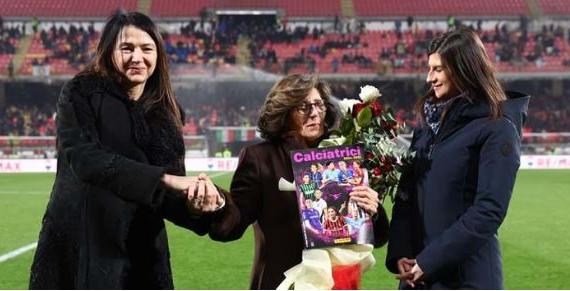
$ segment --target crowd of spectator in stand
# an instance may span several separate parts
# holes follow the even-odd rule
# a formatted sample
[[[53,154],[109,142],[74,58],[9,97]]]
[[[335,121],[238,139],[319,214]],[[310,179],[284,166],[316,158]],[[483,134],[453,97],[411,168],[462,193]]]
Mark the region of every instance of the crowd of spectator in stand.
[[[258,110],[257,108],[246,108],[246,106],[236,107],[227,105],[221,104],[200,104],[184,109],[185,113],[185,125],[183,129],[185,135],[201,135],[205,134],[207,128],[213,126],[235,126],[250,127],[256,125]],[[22,106],[10,105],[0,112],[0,136],[55,136],[56,132],[55,123],[55,118],[56,114],[53,107],[47,106],[40,108],[36,106]]]
[[[426,64],[425,53],[430,41],[438,31],[423,28],[410,17],[406,20],[410,29],[402,30],[400,21],[396,21],[395,31],[382,31],[382,38],[386,38],[386,34],[394,33],[398,39],[393,48],[381,48],[375,60],[358,52],[358,48],[367,48],[371,44],[361,41],[362,36],[366,34],[366,26],[364,22],[355,23],[347,22],[346,25],[335,24],[332,31],[325,31],[322,27],[296,26],[292,30],[286,21],[272,22],[268,19],[262,20],[239,21],[229,16],[218,21],[210,20],[208,28],[194,21],[182,27],[181,34],[191,38],[190,44],[180,41],[175,45],[167,43],[173,62],[187,62],[189,55],[196,54],[203,56],[205,64],[211,59],[228,59],[228,48],[235,46],[240,35],[249,37],[250,65],[274,72],[287,73],[293,68],[303,65],[309,73],[318,70],[316,58],[325,59],[332,50],[342,52],[341,57],[332,58],[331,65],[333,72],[337,72],[340,66],[346,64],[355,64],[360,68],[372,68],[376,65],[385,73],[394,68],[407,68],[413,70],[423,70]],[[495,48],[495,58],[497,62],[502,62],[517,66],[527,66],[533,64],[539,67],[544,64],[543,56],[563,56],[562,63],[570,67],[570,52],[562,50],[556,43],[557,39],[570,43],[570,28],[566,34],[562,25],[545,25],[539,33],[528,33],[528,19],[522,17],[518,27],[512,28],[505,24],[497,23],[494,30],[482,30],[483,21],[478,21],[470,27],[479,33],[484,43],[491,45]],[[280,44],[295,44],[306,39],[318,40],[324,38],[324,42],[316,42],[307,47],[301,46],[295,55],[283,59],[273,45]],[[449,28],[462,25],[458,20],[449,21]],[[410,34],[414,40],[409,44],[403,39]],[[531,41],[532,49],[527,45]]]
[[[528,119],[528,131],[548,131],[552,132],[559,131],[570,131],[570,109],[568,105],[570,98],[570,96],[561,96],[557,97],[551,96],[546,96],[543,98],[533,98]]]
[[[49,106],[41,108],[34,106],[20,106],[10,105],[2,110],[0,116],[0,136],[53,136],[56,134],[55,118],[55,112],[54,108]]]
[[[231,17],[218,23],[212,22],[208,33],[199,31],[204,39],[216,39],[223,48],[235,45],[239,35],[247,35],[251,41],[249,45],[251,66],[274,72],[285,73],[298,66],[304,66],[309,73],[318,70],[316,58],[325,59],[331,51],[340,51],[342,56],[332,58],[331,65],[333,72],[337,72],[340,66],[346,64],[355,64],[360,68],[370,69],[376,65],[383,72],[389,72],[394,68],[407,68],[413,71],[424,69],[426,64],[425,55],[429,42],[439,31],[421,28],[421,24],[414,22],[413,18],[407,19],[409,29],[404,31],[397,20],[394,31],[382,31],[381,35],[384,40],[389,33],[395,33],[397,41],[393,48],[383,48],[378,51],[378,57],[373,59],[357,51],[361,48],[367,48],[371,44],[361,41],[362,36],[366,34],[366,26],[364,22],[342,25],[336,25],[334,30],[325,32],[322,27],[297,26],[292,30],[286,23],[242,22],[234,24]],[[528,20],[522,17],[517,28],[510,28],[505,24],[497,23],[494,30],[482,30],[483,20],[469,26],[479,33],[484,43],[494,47],[496,61],[518,66],[528,66],[533,64],[539,67],[545,65],[544,56],[561,56],[563,65],[570,66],[570,52],[564,50],[557,45],[557,39],[570,44],[570,28],[566,33],[561,25],[545,25],[538,33],[529,33],[528,28]],[[301,48],[293,57],[281,58],[274,45],[283,43],[294,44],[307,39],[318,40],[323,38],[326,40]],[[191,22],[182,33],[192,33],[197,23]],[[458,20],[449,21],[450,28],[462,25]],[[411,35],[414,40],[410,43],[405,42],[404,38]],[[532,43],[532,48],[527,44]]]
[[[225,126],[256,127],[259,107],[253,106],[236,106],[222,102],[208,104],[198,104],[185,108],[185,124],[183,131],[185,135],[202,135],[206,133],[207,128],[214,126]],[[55,136],[55,112],[52,107],[22,106],[10,105],[0,112],[0,136]],[[570,107],[567,106],[568,96],[557,97],[549,96],[534,97],[530,110],[525,131],[530,132],[560,132],[567,131],[570,127]],[[410,108],[414,100],[387,96],[382,96],[383,102],[393,108],[395,117],[399,122],[405,122],[407,128],[405,132],[410,133],[417,122]],[[357,96],[353,89],[340,84],[333,84],[333,90],[337,94],[348,94],[343,96]]]
[[[0,54],[14,54],[16,51],[15,43],[25,34],[25,26],[17,26],[5,27],[3,18],[0,15]]]
[[[183,129],[184,134],[189,135],[201,135],[205,134],[208,127],[215,126],[234,126],[247,127],[256,126],[258,112],[258,108],[247,108],[243,106],[236,108],[233,106],[229,106],[222,104],[201,104],[189,108],[185,108],[185,125]]]
[[[16,47],[17,43],[22,37],[25,33],[25,26],[17,26],[5,27],[3,19],[0,15],[0,55],[12,55],[16,53]],[[11,59],[6,66],[5,71],[9,77],[14,77],[14,64]],[[0,72],[3,68],[0,68]]]
[[[15,43],[22,37],[22,33],[19,27],[7,28],[0,26],[0,54],[15,54],[16,50]]]
[[[58,28],[53,24],[49,30],[42,29],[39,33],[40,40],[44,49],[51,51],[51,54],[42,60],[35,60],[37,65],[42,65],[49,64],[49,58],[64,59],[75,69],[79,69],[90,61],[92,54],[90,50],[90,41],[97,39],[97,32],[95,31],[93,23],[90,23],[86,29],[81,25],[75,26],[77,25],[71,24],[68,28],[60,27]]]
[[[311,73],[315,72],[317,64],[316,58],[324,59],[331,50],[341,50],[355,48],[368,47],[368,43],[361,43],[360,34],[364,32],[364,23],[361,23],[357,32],[352,34],[350,24],[347,24],[346,29],[347,33],[340,34],[340,24],[335,25],[335,31],[328,33],[321,27],[313,26],[312,29],[308,26],[297,26],[292,30],[285,21],[280,23],[258,26],[252,25],[248,34],[252,40],[249,47],[251,58],[251,67],[257,67],[259,63],[263,69],[269,71],[287,74],[294,67],[307,65],[307,71]],[[294,44],[307,39],[311,39],[316,41],[326,36],[328,37],[323,45],[312,44],[308,47],[302,47],[296,55],[286,58],[281,62],[279,61],[278,52],[272,47],[276,44]],[[357,53],[350,52],[343,55],[341,59],[336,58],[333,62],[333,68],[336,73],[340,64],[353,63],[366,67],[371,67],[373,60]],[[338,17],[334,19],[338,21]]]
[[[235,64],[235,55],[233,55],[231,49],[236,43],[228,40],[227,36],[223,34],[216,29],[210,29],[217,26],[215,22],[210,22],[207,26],[202,22],[190,21],[187,25],[183,25],[180,30],[180,36],[185,37],[174,42],[168,33],[163,33],[166,50],[171,64],[204,64],[219,65],[225,63]]]
[[[363,36],[367,33],[365,22],[351,22],[341,23],[336,16],[332,31],[325,31],[322,26],[291,26],[284,20],[267,18],[251,19],[235,17],[221,17],[217,20],[203,17],[198,21],[193,20],[181,26],[180,34],[175,37],[164,32],[165,46],[172,64],[207,64],[236,63],[235,48],[241,36],[248,39],[251,65],[285,73],[298,66],[307,65],[307,73],[318,70],[316,60],[326,58],[333,50],[342,53],[332,59],[331,66],[335,72],[344,64],[355,64],[363,69],[378,65],[388,68],[408,67],[423,72],[426,66],[425,52],[430,41],[438,31],[423,29],[411,18],[406,19],[408,30],[402,30],[400,21],[395,21],[394,31],[380,31],[380,39],[388,38],[388,34],[394,34],[398,40],[392,48],[380,49],[376,61],[361,54],[356,49],[370,47]],[[472,28],[478,31],[484,43],[493,45],[496,61],[524,66],[530,64],[543,65],[545,56],[565,56],[563,64],[570,67],[570,52],[561,50],[558,45],[562,40],[570,45],[570,27],[567,31],[560,25],[549,25],[534,33],[528,32],[528,21],[522,17],[519,25],[514,28],[498,23],[493,30],[482,30],[482,20],[475,23]],[[91,57],[89,53],[91,41],[97,39],[97,34],[92,23],[74,24],[64,27],[51,26],[48,30],[40,29],[36,23],[32,28],[38,35],[44,48],[52,52],[43,58],[33,60],[33,66],[45,66],[54,58],[64,59],[79,70]],[[258,108],[254,106],[236,106],[232,104],[211,104],[190,105],[186,110],[185,134],[203,134],[208,126],[255,126]],[[9,106],[3,110],[0,120],[0,135],[54,135],[53,120],[53,109],[40,109],[33,107]],[[564,105],[568,98],[556,97],[534,98],[528,125],[534,131],[561,131],[570,128],[570,110]],[[5,28],[0,17],[0,53],[10,53],[14,51],[13,43],[24,34],[23,27],[16,26]],[[416,124],[409,107],[413,100],[395,98],[389,102],[395,110],[395,117],[411,126]],[[305,39],[324,40],[299,49],[294,56],[282,60],[274,46],[278,44],[295,44]],[[337,96],[357,96],[357,87],[343,84],[332,84]],[[449,22],[450,27],[462,25],[454,20]],[[413,36],[411,44],[403,40]],[[412,90],[406,95],[414,96]]]
[[[481,39],[485,43],[490,43],[495,44],[495,49],[496,61],[507,62],[514,65],[523,66],[532,63],[539,67],[544,66],[544,56],[561,56],[562,50],[556,45],[556,39],[564,40],[565,38],[570,44],[570,28],[568,37],[565,37],[564,28],[560,25],[555,26],[554,24],[543,26],[541,31],[534,34],[530,34],[527,28],[526,21],[521,21],[520,28],[513,30],[509,30],[506,25],[500,26],[496,26],[494,32],[480,32]],[[527,49],[527,43],[533,44],[531,50]]]
[[[381,73],[390,73],[392,69],[404,68],[410,71],[424,70],[426,64],[425,53],[430,40],[439,32],[422,27],[422,23],[414,21],[413,17],[408,17],[406,30],[402,30],[402,21],[396,20],[393,30],[380,30],[381,41],[391,34],[395,35],[397,40],[393,47],[383,47],[377,51],[375,57],[358,51],[373,46],[364,40],[367,33],[366,22],[347,21],[342,24],[336,16],[333,26],[325,23],[313,26],[288,24],[285,19],[263,18],[250,18],[235,16],[223,16],[208,19],[205,14],[198,20],[192,20],[182,25],[178,34],[163,33],[167,53],[171,64],[203,64],[207,65],[236,64],[240,36],[247,39],[250,65],[268,71],[285,74],[300,66],[308,72],[322,71],[319,66],[325,58],[334,72],[338,72],[343,65],[353,64],[360,68]],[[540,67],[545,64],[545,56],[559,57],[563,65],[570,66],[570,50],[560,47],[561,40],[570,46],[570,28],[565,28],[560,24],[545,25],[539,32],[528,32],[528,19],[521,17],[520,24],[514,27],[498,22],[493,30],[483,30],[483,21],[477,21],[470,25],[474,30],[478,31],[484,43],[494,47],[495,61],[521,67],[535,66]],[[33,66],[42,66],[49,65],[51,59],[64,59],[75,69],[80,70],[92,57],[92,46],[98,37],[93,24],[87,22],[38,30],[39,24],[32,25],[44,48],[49,51],[45,57],[34,59]],[[23,35],[24,26],[4,29],[0,19],[0,53],[14,54],[15,50],[14,41]],[[302,45],[293,56],[283,58],[276,44],[294,44],[311,39],[316,42],[308,45]],[[449,20],[449,28],[462,25],[459,21]],[[327,58],[332,52],[336,52],[332,58]],[[324,29],[328,25],[333,28]]]

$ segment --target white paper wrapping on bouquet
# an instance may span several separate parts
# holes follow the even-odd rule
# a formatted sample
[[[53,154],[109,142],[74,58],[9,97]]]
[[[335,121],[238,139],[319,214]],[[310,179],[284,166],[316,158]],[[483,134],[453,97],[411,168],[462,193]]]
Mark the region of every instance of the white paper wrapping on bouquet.
[[[287,290],[294,284],[293,289],[297,290],[304,289],[326,289],[330,290],[334,285],[332,270],[332,266],[351,265],[360,264],[362,273],[374,266],[376,261],[372,254],[373,246],[369,244],[356,244],[354,245],[346,245],[335,247],[315,249],[303,250],[302,257],[302,262],[288,270],[284,273],[286,278],[277,288],[277,290]]]

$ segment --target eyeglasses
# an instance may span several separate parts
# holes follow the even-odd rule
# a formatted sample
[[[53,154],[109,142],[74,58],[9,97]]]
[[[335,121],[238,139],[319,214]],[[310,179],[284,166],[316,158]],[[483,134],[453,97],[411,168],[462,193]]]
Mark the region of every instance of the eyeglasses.
[[[314,107],[316,111],[320,113],[324,112],[326,110],[326,106],[323,101],[324,100],[318,100],[312,103],[308,102],[305,102],[298,106],[296,108],[299,113],[305,115],[309,115]]]

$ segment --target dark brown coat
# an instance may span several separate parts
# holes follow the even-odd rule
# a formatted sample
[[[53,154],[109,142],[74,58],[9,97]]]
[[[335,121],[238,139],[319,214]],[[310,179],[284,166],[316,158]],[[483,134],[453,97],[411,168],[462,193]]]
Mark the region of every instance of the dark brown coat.
[[[299,217],[299,212],[295,191],[279,191],[278,182],[281,177],[293,182],[293,175],[289,151],[301,148],[291,141],[276,142],[266,141],[241,150],[239,163],[232,182],[230,192],[225,192],[227,199],[227,205],[210,230],[210,235],[213,239],[221,241],[229,241],[239,239],[250,224],[254,225],[255,243],[255,255],[250,285],[250,289],[275,289],[285,278],[283,273],[290,268],[301,262],[303,246],[302,232]],[[386,242],[388,230],[388,221],[384,211],[381,206],[375,222],[376,245],[380,246]]]

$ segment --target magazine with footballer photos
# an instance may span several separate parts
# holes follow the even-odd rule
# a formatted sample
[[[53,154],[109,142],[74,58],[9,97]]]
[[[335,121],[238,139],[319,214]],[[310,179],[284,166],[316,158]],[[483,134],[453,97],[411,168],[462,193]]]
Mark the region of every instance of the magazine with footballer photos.
[[[305,249],[335,246],[346,244],[373,244],[373,230],[371,216],[350,199],[349,194],[355,186],[368,185],[368,178],[366,169],[362,167],[363,151],[359,146],[337,146],[331,147],[292,151],[291,156],[300,217],[305,243]]]

